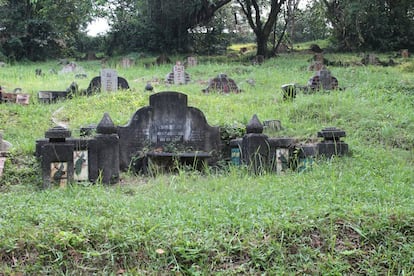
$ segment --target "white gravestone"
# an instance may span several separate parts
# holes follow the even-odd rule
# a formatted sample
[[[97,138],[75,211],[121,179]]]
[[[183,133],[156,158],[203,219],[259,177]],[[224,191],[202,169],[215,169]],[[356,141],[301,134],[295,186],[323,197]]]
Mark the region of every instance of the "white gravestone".
[[[185,69],[183,65],[182,66],[180,61],[177,61],[175,66],[173,68],[174,80],[174,84],[184,84],[186,83],[185,76]]]
[[[105,92],[117,91],[118,89],[118,75],[116,70],[110,69],[102,69],[101,72],[101,90]]]

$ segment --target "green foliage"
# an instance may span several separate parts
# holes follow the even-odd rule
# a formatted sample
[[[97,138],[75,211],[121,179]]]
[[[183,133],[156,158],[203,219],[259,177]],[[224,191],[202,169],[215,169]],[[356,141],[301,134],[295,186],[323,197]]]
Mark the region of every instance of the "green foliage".
[[[12,60],[20,60],[24,58],[31,60],[44,60],[48,58],[55,57],[62,53],[61,51],[72,47],[75,43],[74,39],[86,25],[89,20],[92,13],[92,7],[90,2],[78,0],[66,1],[52,1],[48,0],[24,1],[7,0],[0,3],[0,27],[1,46],[5,55]]]
[[[136,176],[128,173],[122,174],[120,184],[108,187],[97,183],[74,183],[65,189],[39,190],[41,179],[39,165],[33,156],[35,140],[44,137],[44,132],[52,126],[51,117],[67,122],[75,138],[79,127],[99,122],[104,112],[108,112],[116,125],[125,125],[137,109],[148,105],[149,94],[143,88],[147,81],[164,78],[171,69],[171,65],[144,68],[143,64],[156,58],[135,56],[137,62],[133,68],[121,68],[115,58],[107,62],[129,81],[132,90],[98,94],[88,97],[77,96],[73,99],[50,105],[37,103],[36,97],[38,90],[63,90],[73,81],[73,75],[46,75],[40,78],[34,76],[34,68],[42,68],[44,72],[57,67],[53,62],[14,64],[0,70],[3,88],[10,90],[18,85],[32,97],[30,105],[1,104],[0,119],[4,138],[14,144],[0,183],[0,224],[8,227],[0,227],[0,271],[4,274],[65,274],[69,275],[112,274],[221,274],[225,275],[248,274],[309,274],[313,275],[370,274],[413,275],[414,226],[414,171],[414,119],[412,115],[414,100],[411,61],[395,60],[402,65],[393,67],[355,66],[329,68],[345,91],[322,91],[311,94],[299,93],[293,101],[283,102],[281,85],[294,82],[304,85],[313,73],[306,70],[310,56],[298,53],[267,60],[260,66],[238,63],[225,57],[199,57],[199,66],[187,68],[192,80],[188,85],[172,86],[154,82],[155,91],[181,91],[188,95],[189,105],[203,110],[209,124],[222,126],[222,137],[240,137],[247,122],[256,113],[261,120],[280,119],[283,129],[268,136],[289,136],[303,142],[316,142],[316,132],[326,126],[336,126],[346,130],[351,156],[315,160],[311,169],[301,173],[290,171],[278,175],[265,172],[261,175],[250,175],[244,167],[227,166],[225,170],[190,171],[177,165],[178,172],[152,177]],[[208,79],[223,71],[233,78],[243,91],[238,94],[201,93]],[[325,58],[353,64],[361,57],[348,54],[336,55],[325,54]],[[88,76],[97,75],[101,65],[97,62],[80,62]],[[87,88],[87,80],[77,80],[80,88]],[[248,84],[246,79],[255,79],[255,87]],[[182,60],[182,56],[173,56],[172,60]]]
[[[326,15],[333,28],[333,36],[336,45],[339,49],[350,50],[371,50],[384,51],[404,49],[414,49],[414,44],[411,39],[414,34],[414,20],[412,15],[414,11],[414,4],[411,0],[385,1],[354,1],[350,0],[344,1],[336,1],[324,0],[327,11]]]

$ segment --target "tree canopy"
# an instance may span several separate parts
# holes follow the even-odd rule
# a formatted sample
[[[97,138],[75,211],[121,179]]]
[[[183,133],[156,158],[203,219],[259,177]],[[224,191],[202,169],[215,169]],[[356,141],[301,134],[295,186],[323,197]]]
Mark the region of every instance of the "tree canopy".
[[[92,47],[109,55],[120,54],[131,52],[182,53],[195,52],[212,54],[224,51],[232,38],[236,37],[238,41],[246,42],[255,40],[257,47],[257,55],[267,56],[271,53],[268,48],[270,37],[274,43],[287,33],[290,41],[303,41],[330,37],[334,47],[340,50],[352,51],[359,50],[397,50],[405,48],[414,51],[414,2],[410,0],[317,0],[309,1],[305,9],[298,9],[299,0],[143,0],[96,0],[92,1],[74,0],[0,0],[0,58],[12,60],[28,59],[33,60],[40,60],[58,56],[74,56],[87,51]],[[86,26],[96,16],[107,17],[112,28],[105,36],[97,38],[86,37]]]
[[[85,28],[90,19],[91,11],[92,7],[90,1],[74,0],[13,0],[3,0],[0,4],[0,39],[2,52],[11,59],[15,59],[28,58],[32,60],[41,60],[56,54],[60,54],[63,49],[71,49],[80,30]]]

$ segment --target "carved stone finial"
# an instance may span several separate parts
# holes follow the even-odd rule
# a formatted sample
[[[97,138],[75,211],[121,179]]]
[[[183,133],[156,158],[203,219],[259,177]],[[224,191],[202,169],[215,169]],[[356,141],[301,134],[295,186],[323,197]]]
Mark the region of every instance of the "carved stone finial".
[[[263,126],[261,122],[259,120],[256,114],[255,113],[249,122],[246,127],[246,133],[256,133],[261,134],[263,131]]]
[[[107,112],[105,112],[102,119],[101,120],[97,126],[96,131],[97,133],[102,134],[112,134],[117,133],[117,130],[112,120]]]

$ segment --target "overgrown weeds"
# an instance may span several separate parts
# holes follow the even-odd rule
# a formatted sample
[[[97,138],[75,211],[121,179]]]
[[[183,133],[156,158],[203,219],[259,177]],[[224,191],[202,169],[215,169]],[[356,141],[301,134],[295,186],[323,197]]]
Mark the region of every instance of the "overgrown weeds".
[[[171,70],[170,65],[147,68],[138,62],[130,70],[117,67],[120,76],[127,78],[132,90],[81,97],[48,105],[37,103],[37,91],[64,89],[74,80],[72,75],[46,75],[40,78],[34,76],[35,68],[57,67],[55,63],[13,65],[0,71],[0,76],[6,89],[19,86],[32,97],[29,106],[1,104],[0,116],[3,137],[13,144],[1,181],[0,206],[0,273],[5,274],[65,274],[69,275],[112,274],[290,274],[374,274],[413,275],[414,245],[413,217],[414,203],[414,147],[412,75],[402,66],[392,67],[356,66],[329,68],[345,91],[322,91],[312,94],[299,93],[294,101],[283,102],[281,85],[294,82],[304,85],[313,73],[306,70],[308,54],[282,55],[259,66],[246,63],[242,65],[203,57],[197,67],[187,69],[193,81],[186,86],[165,86],[161,80]],[[225,139],[242,134],[240,129],[256,113],[261,120],[281,120],[283,129],[268,135],[294,137],[300,141],[317,141],[316,132],[327,126],[335,126],[346,130],[351,156],[315,160],[311,169],[301,173],[287,171],[278,175],[266,172],[261,175],[250,174],[246,168],[226,165],[200,172],[177,166],[175,173],[146,177],[123,173],[119,184],[112,186],[89,183],[74,183],[65,189],[40,190],[41,174],[38,161],[33,157],[35,142],[52,126],[51,115],[68,124],[73,136],[77,136],[79,127],[98,122],[107,111],[116,125],[125,125],[137,109],[148,104],[149,93],[142,90],[147,81],[153,81],[156,92],[174,90],[188,94],[189,104],[202,110],[211,125],[227,126],[222,133]],[[208,79],[225,72],[240,85],[243,92],[238,94],[201,93]],[[89,77],[99,75],[99,63],[81,63]],[[81,88],[87,87],[89,79],[77,81]],[[354,60],[356,56],[342,55],[334,58]],[[247,79],[255,79],[253,85]]]

